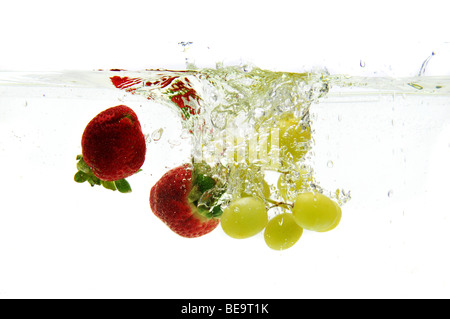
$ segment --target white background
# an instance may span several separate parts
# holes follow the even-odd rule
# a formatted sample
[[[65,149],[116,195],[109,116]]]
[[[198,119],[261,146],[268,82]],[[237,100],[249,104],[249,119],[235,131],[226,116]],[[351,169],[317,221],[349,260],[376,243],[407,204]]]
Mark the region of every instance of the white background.
[[[433,230],[431,222],[414,216],[389,215],[394,209],[353,214],[335,231],[323,234],[305,234],[297,246],[283,253],[271,251],[264,246],[260,236],[244,241],[227,239],[219,230],[199,239],[189,240],[180,238],[168,231],[148,210],[148,188],[138,189],[125,198],[115,193],[95,191],[72,182],[74,156],[79,149],[79,138],[86,122],[110,103],[110,96],[91,96],[87,99],[72,100],[73,96],[42,100],[42,93],[28,92],[23,98],[16,90],[12,99],[1,99],[2,166],[6,173],[0,195],[5,204],[0,210],[0,298],[21,297],[195,298],[420,297],[449,297],[449,284],[447,251],[441,251],[429,243],[444,243],[448,241],[443,224]],[[250,62],[264,68],[293,71],[325,66],[332,73],[408,76],[417,74],[423,61],[433,52],[447,52],[450,26],[445,1],[225,1],[89,1],[8,1],[0,6],[0,70],[87,70],[115,68],[135,69],[184,67],[186,55],[180,48],[179,42],[193,42],[201,52],[191,53],[198,65],[213,65],[218,61],[229,63]],[[161,143],[153,152],[149,165],[160,165],[150,177],[144,174],[135,177],[135,185],[153,184],[164,166],[155,156],[167,151]],[[144,102],[138,98],[127,100],[133,108],[139,109]],[[440,213],[439,220],[446,220],[444,207],[431,205]],[[434,74],[450,74],[445,67],[433,69]],[[401,239],[396,231],[407,229],[408,239]],[[428,203],[426,198],[416,202],[424,211]],[[447,68],[445,55],[437,54]],[[175,151],[165,156],[178,156]],[[387,227],[393,220],[396,227]],[[447,144],[447,139],[435,143]],[[372,214],[378,213],[370,224]]]
[[[445,1],[354,1],[229,1],[225,3],[213,1],[173,1],[169,4],[163,1],[86,1],[66,2],[45,0],[39,2],[19,0],[2,4],[0,24],[1,36],[0,69],[58,69],[134,68],[184,66],[184,58],[179,55],[178,43],[191,41],[201,47],[208,47],[210,60],[197,61],[200,65],[219,60],[249,61],[261,67],[290,70],[326,65],[331,73],[345,72],[350,73],[361,72],[360,59],[366,64],[365,72],[383,72],[398,75],[416,74],[423,60],[448,42],[448,21],[445,11]]]

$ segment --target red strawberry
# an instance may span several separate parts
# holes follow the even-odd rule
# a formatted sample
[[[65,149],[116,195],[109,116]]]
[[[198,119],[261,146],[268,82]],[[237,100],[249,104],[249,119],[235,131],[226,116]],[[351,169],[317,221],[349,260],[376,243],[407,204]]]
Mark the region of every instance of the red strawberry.
[[[194,173],[191,165],[185,163],[185,165],[177,167],[164,174],[161,178],[152,188],[150,194],[150,205],[153,212],[160,219],[173,231],[181,236],[190,238],[199,237],[208,233],[215,229],[219,223],[219,217],[222,212],[219,206],[208,207],[208,206],[199,205],[199,198],[216,185],[214,180],[206,175]]]
[[[123,179],[136,173],[144,163],[146,151],[146,145],[145,138],[142,132],[140,123],[134,111],[130,108],[124,105],[120,105],[108,109],[100,113],[89,122],[84,131],[82,138],[82,151],[83,155],[78,157],[79,161],[78,166],[79,171],[75,177],[76,181],[81,182],[88,180],[92,185],[102,183],[105,187],[114,189],[114,185],[107,182],[119,181],[123,181]]]

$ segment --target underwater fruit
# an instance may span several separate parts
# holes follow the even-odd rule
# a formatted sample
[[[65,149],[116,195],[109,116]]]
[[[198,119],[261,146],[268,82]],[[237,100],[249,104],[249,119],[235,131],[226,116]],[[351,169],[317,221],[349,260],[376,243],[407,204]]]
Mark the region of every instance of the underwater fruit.
[[[330,230],[336,227],[340,220],[341,214],[341,209],[335,202],[323,194],[315,192],[300,193],[295,200],[292,211],[294,219],[299,226],[305,229],[315,231],[322,232]]]
[[[219,218],[222,213],[220,206],[213,205],[212,207],[205,206],[200,199],[212,189],[215,185],[215,180],[208,176],[201,174],[197,174],[193,167],[189,163],[170,170],[163,175],[155,185],[151,188],[150,197],[150,206],[153,213],[169,227],[174,232],[183,237],[192,238],[202,236],[214,230],[219,225]]]
[[[130,108],[123,105],[119,105],[108,109],[100,113],[91,120],[86,127],[83,133],[81,142],[82,150],[82,154],[77,157],[79,161],[77,165],[78,171],[74,178],[78,182],[83,182],[87,180],[93,186],[96,184],[103,184],[106,188],[115,189],[126,192],[127,188],[131,191],[128,184],[124,179],[134,174],[139,171],[145,160],[146,150],[146,145],[145,138],[142,132],[140,123],[134,111]]]
[[[253,197],[242,197],[231,203],[231,205],[224,209],[221,219],[221,226],[226,234],[233,238],[240,239],[251,237],[257,234],[263,230],[267,224],[268,218],[267,210],[264,202],[260,199]]]
[[[277,215],[270,220],[267,225],[264,232],[264,238],[267,245],[271,248],[275,250],[283,250],[287,249],[291,247],[299,240],[303,233],[303,229],[296,223],[294,218],[291,213],[284,213]]]

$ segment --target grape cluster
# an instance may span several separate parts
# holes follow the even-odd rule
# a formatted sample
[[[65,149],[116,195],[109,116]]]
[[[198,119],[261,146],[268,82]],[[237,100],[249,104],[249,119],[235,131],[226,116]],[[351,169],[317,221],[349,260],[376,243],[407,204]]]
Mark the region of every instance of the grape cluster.
[[[318,192],[306,192],[298,194],[293,203],[289,204],[279,202],[274,206],[284,206],[289,207],[283,213],[275,215],[273,218],[269,219],[268,214],[268,208],[264,200],[253,196],[242,197],[232,202],[224,211],[221,218],[221,225],[224,232],[231,237],[239,239],[248,238],[257,234],[264,230],[264,238],[267,245],[271,248],[277,250],[284,250],[293,246],[301,237],[304,229],[312,231],[323,232],[329,231],[333,229],[339,224],[342,213],[341,209],[337,203],[328,197]]]
[[[228,207],[225,208],[221,217],[221,225],[224,232],[232,238],[240,239],[252,237],[264,230],[264,239],[268,247],[277,250],[284,250],[290,248],[301,238],[304,229],[309,231],[324,232],[334,229],[340,222],[342,213],[340,205],[319,191],[308,189],[312,181],[311,172],[301,166],[295,173],[283,171],[279,176],[276,186],[276,196],[279,200],[272,199],[271,189],[264,179],[257,180],[254,184],[260,184],[253,188],[261,189],[260,193],[239,191]],[[279,121],[279,147],[282,152],[282,156],[296,162],[300,161],[307,152],[311,135],[309,127],[302,125],[293,117],[285,117]],[[281,212],[270,218],[268,212],[270,208],[279,207]],[[273,146],[269,144],[269,149]],[[242,180],[246,179],[242,175]]]

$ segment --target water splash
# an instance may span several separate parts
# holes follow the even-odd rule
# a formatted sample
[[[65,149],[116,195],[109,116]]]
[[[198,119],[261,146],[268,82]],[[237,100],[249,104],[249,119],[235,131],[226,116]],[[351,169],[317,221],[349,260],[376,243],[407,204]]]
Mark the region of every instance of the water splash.
[[[191,41],[183,41],[178,43],[178,45],[181,46],[182,50],[182,51],[185,57],[185,61],[186,67],[187,69],[191,69],[195,68],[194,65],[195,62],[192,57],[189,53],[189,50],[193,44],[193,42]]]
[[[418,73],[418,76],[423,76],[425,74],[427,66],[433,56],[435,56],[435,52],[432,52],[430,56],[428,56],[426,60],[422,63],[421,67]]]
[[[185,131],[190,132],[193,149],[192,153],[194,162],[208,165],[212,170],[212,174],[229,187],[222,197],[229,199],[243,191],[255,194],[264,194],[262,188],[265,171],[274,170],[280,173],[293,175],[305,167],[311,155],[304,155],[297,157],[290,155],[286,156],[286,146],[281,147],[275,146],[268,150],[267,145],[274,145],[279,142],[278,131],[274,131],[284,121],[292,121],[298,131],[310,131],[311,121],[309,113],[310,106],[326,96],[330,87],[326,73],[295,73],[266,71],[247,64],[241,66],[210,68],[182,71],[149,70],[133,75],[128,72],[125,76],[117,75],[111,77],[112,83],[118,88],[130,93],[142,95],[149,99],[168,106],[179,114]],[[318,190],[328,194],[336,194],[319,187],[320,182],[316,180],[308,185],[310,190]],[[307,154],[314,142],[310,139],[297,145]],[[171,140],[168,144],[173,145],[175,141]]]

